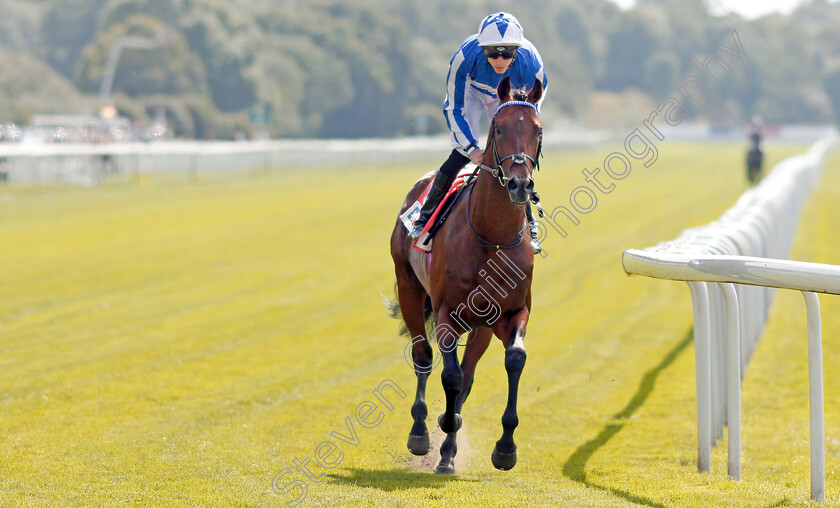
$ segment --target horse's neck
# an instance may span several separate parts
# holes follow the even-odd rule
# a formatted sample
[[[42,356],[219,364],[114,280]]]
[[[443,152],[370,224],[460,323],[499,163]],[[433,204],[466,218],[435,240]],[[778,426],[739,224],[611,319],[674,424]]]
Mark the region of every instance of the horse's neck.
[[[473,194],[468,212],[472,226],[485,240],[492,243],[505,244],[515,240],[524,226],[524,207],[515,205],[510,199],[510,195],[505,187],[501,185],[497,179],[485,172],[481,172],[474,185]]]

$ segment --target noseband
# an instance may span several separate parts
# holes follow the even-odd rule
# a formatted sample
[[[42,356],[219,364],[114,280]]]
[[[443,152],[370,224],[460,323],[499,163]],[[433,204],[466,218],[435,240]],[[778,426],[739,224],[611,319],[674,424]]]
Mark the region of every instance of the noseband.
[[[516,164],[523,164],[527,166],[527,161],[532,162],[528,169],[532,175],[535,170],[539,170],[539,158],[541,154],[542,138],[542,132],[541,130],[536,156],[532,157],[524,152],[516,153],[501,157],[498,151],[498,146],[496,142],[495,116],[491,128],[492,133],[490,141],[493,147],[493,154],[495,167],[491,167],[483,164],[478,165],[480,169],[488,172],[499,181],[499,183],[505,188],[510,177],[504,175],[503,167],[503,163],[510,159],[511,161],[509,168]],[[535,105],[529,102],[523,101],[509,101],[500,105],[497,110],[496,115],[505,107],[513,105],[517,105],[529,107],[539,114]]]

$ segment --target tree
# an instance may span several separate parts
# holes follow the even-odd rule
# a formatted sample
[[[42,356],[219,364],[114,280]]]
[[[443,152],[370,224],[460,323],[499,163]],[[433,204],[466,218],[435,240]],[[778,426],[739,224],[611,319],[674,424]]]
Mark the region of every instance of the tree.
[[[41,36],[43,40],[43,49],[47,62],[54,68],[66,77],[72,79],[75,73],[75,68],[83,49],[91,42],[98,32],[98,16],[107,0],[66,0],[57,2],[52,2],[41,25]]]
[[[173,35],[166,46],[150,50],[124,50],[114,82],[114,94],[134,119],[140,120],[167,96],[167,113],[183,135],[225,135],[247,124],[251,112],[271,111],[270,116],[252,116],[274,136],[389,136],[444,127],[440,111],[448,62],[461,41],[476,30],[482,17],[501,8],[509,10],[522,22],[527,37],[539,47],[549,79],[549,93],[542,110],[547,123],[564,114],[579,120],[591,110],[590,93],[597,88],[602,99],[622,101],[634,96],[654,102],[673,92],[683,77],[697,72],[691,58],[709,56],[737,29],[750,60],[750,68],[731,72],[707,91],[704,118],[714,122],[739,122],[756,113],[772,121],[823,121],[837,116],[836,107],[840,4],[819,0],[806,1],[790,16],[771,16],[747,21],[735,15],[709,16],[705,0],[638,0],[631,10],[620,10],[611,0],[525,0],[503,7],[495,0],[391,0],[146,0],[4,0],[0,28],[0,46],[19,52],[25,69],[33,69],[29,62],[44,59],[52,69],[72,78],[91,101],[100,87],[111,47],[120,36],[154,37],[160,27],[169,26]],[[55,101],[42,85],[0,98],[0,109],[20,118],[42,108],[75,113],[82,99]],[[19,81],[21,64],[3,59],[3,79]],[[40,79],[62,81],[44,68],[36,72]]]
[[[619,91],[629,88],[637,88],[641,90],[648,90],[644,72],[646,63],[651,56],[660,46],[658,42],[647,25],[637,16],[628,14],[611,33],[608,40],[608,49],[606,57],[604,77],[597,83],[597,87],[611,91]]]
[[[834,120],[837,125],[840,126],[840,67],[837,67],[826,75],[823,81],[823,87],[831,102]]]
[[[112,90],[121,91],[131,97],[147,96],[159,94],[177,95],[193,91],[205,81],[203,70],[187,47],[184,39],[176,35],[164,45],[150,49],[137,49],[127,48],[123,50],[117,64]],[[91,93],[98,92],[103,79],[111,50],[126,37],[139,37],[152,40],[160,36],[161,31],[165,28],[159,20],[142,14],[135,14],[128,17],[124,22],[113,25],[106,31],[100,32],[95,41],[85,48],[78,68],[76,81],[80,88]]]
[[[94,101],[80,93],[71,82],[58,73],[44,62],[0,48],[0,66],[3,70],[0,74],[0,122],[11,121],[22,125],[27,123],[34,114],[55,114],[69,112],[74,113],[92,111],[95,107]]]
[[[249,75],[256,51],[259,46],[260,33],[254,20],[230,5],[223,3],[202,2],[194,4],[182,21],[180,26],[191,50],[198,54],[204,66],[209,93],[218,109],[223,112],[237,111],[253,105],[257,100],[255,83]]]

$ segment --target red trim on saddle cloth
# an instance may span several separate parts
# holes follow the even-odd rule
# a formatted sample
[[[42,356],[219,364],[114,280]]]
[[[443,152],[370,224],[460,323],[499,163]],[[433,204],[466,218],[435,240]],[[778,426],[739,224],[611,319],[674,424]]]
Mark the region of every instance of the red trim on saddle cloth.
[[[447,192],[438,205],[427,223],[418,239],[412,242],[412,247],[423,252],[429,253],[434,240],[430,240],[427,244],[423,245],[422,242],[426,240],[426,236],[431,227],[435,224],[444,205],[453,194],[457,192],[460,187],[464,185],[466,179],[474,173],[474,168],[470,167],[461,170],[456,176]],[[417,200],[421,205],[425,203],[428,194],[431,187],[432,181],[430,181],[420,195]]]

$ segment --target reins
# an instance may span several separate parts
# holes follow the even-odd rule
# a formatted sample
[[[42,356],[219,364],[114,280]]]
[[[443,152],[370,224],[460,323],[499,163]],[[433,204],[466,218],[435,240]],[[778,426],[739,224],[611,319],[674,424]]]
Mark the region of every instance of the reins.
[[[470,230],[477,240],[481,243],[480,247],[488,247],[498,249],[509,249],[515,247],[521,243],[523,239],[522,231],[517,240],[506,244],[496,244],[488,241],[481,236],[474,228],[471,223],[469,211],[471,207],[471,201],[475,185],[470,187],[466,211],[467,224],[468,224]]]

